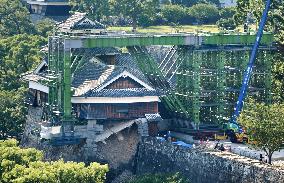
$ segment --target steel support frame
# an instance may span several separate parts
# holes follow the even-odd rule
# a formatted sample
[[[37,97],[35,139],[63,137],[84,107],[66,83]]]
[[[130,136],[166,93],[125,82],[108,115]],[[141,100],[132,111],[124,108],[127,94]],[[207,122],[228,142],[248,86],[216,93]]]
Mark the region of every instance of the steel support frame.
[[[191,59],[186,58],[186,62],[181,67],[177,73],[177,85],[176,89],[179,96],[184,96],[182,102],[188,112],[190,110],[190,117],[191,121],[198,125],[201,122],[209,122],[202,120],[208,118],[213,119],[210,115],[215,116],[213,122],[220,124],[227,122],[231,115],[232,115],[234,103],[237,99],[238,92],[241,85],[242,75],[245,69],[245,67],[248,61],[249,53],[249,49],[239,50],[239,48],[228,50],[221,46],[217,49],[197,48],[196,47],[191,51],[188,51],[186,57],[190,57],[190,52],[192,52],[193,58]],[[262,73],[265,77],[265,86],[257,86],[256,91],[265,91],[265,99],[261,101],[269,103],[271,100],[271,57],[273,52],[270,47],[260,49],[266,54],[260,56],[258,59],[265,63],[264,68],[259,68],[264,72]],[[200,84],[201,77],[205,77],[200,74],[202,70],[211,70],[215,73],[213,77],[209,76],[213,79],[217,76],[217,81],[215,87],[210,86],[204,81]],[[200,98],[206,94],[199,89],[206,87],[210,89],[208,99],[208,101],[212,101],[214,103],[206,102],[201,105],[202,99]],[[230,97],[229,93],[236,94],[232,96],[231,103],[226,102],[226,97]],[[200,110],[202,105],[205,110],[204,115]],[[224,68],[233,68],[236,70],[232,71]],[[226,91],[226,88],[231,88],[236,90],[230,90]],[[258,65],[255,67],[262,67],[262,65]],[[203,60],[207,63],[202,63]],[[209,98],[213,96],[214,94],[214,98]],[[231,77],[231,79],[227,78]],[[202,119],[200,119],[201,115]]]
[[[153,78],[159,78],[156,80],[160,83],[162,79],[158,77],[163,75],[159,72],[158,65],[155,66],[148,53],[145,52],[145,48],[141,46],[141,40],[144,40],[143,45],[159,45],[166,44],[189,45],[185,41],[185,36],[182,42],[180,38],[173,38],[172,42],[168,42],[162,39],[147,38],[148,42],[147,42],[145,37],[139,41],[134,42],[128,41],[123,44],[123,41],[119,42],[117,37],[115,44],[111,42],[111,38],[83,38],[79,40],[72,37],[65,36],[63,37],[51,37],[49,40],[49,74],[57,77],[56,82],[50,85],[49,102],[51,113],[54,109],[55,104],[58,109],[63,115],[63,121],[73,121],[72,113],[71,94],[72,96],[71,85],[71,78],[72,74],[71,67],[71,48],[89,48],[98,46],[105,47],[109,47],[111,43],[113,46],[124,46],[133,45],[136,50],[136,55],[138,52],[141,56],[136,57],[140,62],[140,67],[147,67],[146,69]],[[177,92],[183,93],[185,100],[180,100],[175,93],[171,92],[168,96],[162,98],[168,103],[170,109],[177,113],[181,113],[187,117],[191,117],[192,121],[196,124],[200,124],[200,109],[201,105],[200,100],[201,93],[200,74],[200,69],[202,61],[202,54],[199,50],[210,51],[210,48],[203,48],[198,44],[214,44],[213,49],[226,43],[234,42],[235,37],[234,36],[229,39],[228,37],[221,38],[218,36],[223,41],[211,41],[217,37],[215,36],[204,38],[194,38],[192,43],[189,43],[194,50],[190,49],[186,46],[181,50],[188,52],[182,57],[186,57],[186,64],[182,64],[183,75],[188,75],[189,73],[187,69],[189,67],[192,71],[192,85],[189,81],[182,81],[182,85]],[[226,83],[225,78],[227,74],[224,70],[227,49],[216,55],[217,77],[217,84],[216,89],[218,92],[216,99],[218,103],[218,116],[222,118],[226,117],[221,113],[224,113],[225,104],[224,97]],[[271,101],[270,93],[271,89],[271,78],[268,76],[271,70],[267,69],[267,76],[265,80],[266,96]],[[263,39],[263,43],[268,44],[272,43],[271,35],[267,35],[267,37]],[[244,40],[252,39],[256,37],[252,35],[252,38],[245,36]],[[267,68],[271,67],[271,63],[267,62]],[[244,45],[250,44],[246,40],[243,44]],[[145,64],[145,60],[151,64],[149,65]],[[186,91],[191,87],[192,87],[192,91]],[[197,45],[195,41],[199,42]],[[247,59],[240,59],[244,61]],[[179,77],[180,73],[176,75]],[[186,80],[190,77],[187,76]],[[186,90],[182,89],[183,86]],[[166,87],[165,85],[161,87]]]

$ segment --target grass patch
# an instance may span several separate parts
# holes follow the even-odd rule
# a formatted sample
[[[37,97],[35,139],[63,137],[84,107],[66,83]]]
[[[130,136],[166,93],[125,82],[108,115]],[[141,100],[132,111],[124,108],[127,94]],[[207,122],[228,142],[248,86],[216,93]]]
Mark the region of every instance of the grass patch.
[[[220,31],[217,26],[218,25],[186,25],[182,26],[178,26],[176,27],[168,26],[151,26],[143,28],[142,27],[138,27],[137,30],[138,33],[167,33],[186,32],[197,32],[201,31],[208,32],[216,33],[220,32]],[[133,27],[109,27],[108,30],[113,31],[122,31],[131,32],[132,28]]]
[[[161,34],[172,33],[178,33],[176,32],[185,33],[195,33],[199,32],[216,33],[222,32],[218,27],[217,25],[184,25],[182,26],[175,26],[177,27],[169,26],[151,26],[143,28],[144,27],[138,27],[137,30],[138,33]],[[132,29],[133,28],[129,26],[127,27],[108,27],[108,30],[111,31],[126,31],[127,33],[131,33]],[[244,27],[240,26],[234,31],[237,32],[243,32],[243,28]],[[250,27],[251,31],[255,31],[256,29],[255,25],[250,25]]]

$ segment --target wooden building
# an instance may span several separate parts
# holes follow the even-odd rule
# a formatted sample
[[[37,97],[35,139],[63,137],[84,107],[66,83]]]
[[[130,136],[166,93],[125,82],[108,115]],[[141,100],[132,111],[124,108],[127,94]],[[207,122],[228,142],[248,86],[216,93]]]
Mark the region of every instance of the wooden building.
[[[31,14],[35,14],[47,16],[68,16],[71,9],[71,7],[69,4],[68,0],[25,0],[29,6],[29,11],[30,9]]]
[[[93,58],[87,62],[85,64],[79,71],[75,72],[72,84],[74,90],[74,94],[72,98],[72,102],[74,106],[77,117],[87,119],[128,119],[145,118],[145,114],[154,114],[158,113],[159,94],[149,82],[140,70],[136,67],[132,57],[128,54],[119,53],[112,59],[115,65],[107,65],[108,61],[106,55],[103,56],[104,60],[99,59],[99,56]],[[100,74],[94,75],[94,71]],[[109,53],[111,53],[111,49],[109,49]],[[129,62],[126,65],[125,62]]]
[[[122,53],[118,48],[101,48],[83,49],[79,48],[72,51],[73,58],[82,58],[74,70],[72,80],[72,87],[73,95],[71,100],[73,107],[73,113],[78,119],[89,120],[127,120],[140,118],[155,117],[160,120],[158,105],[160,93],[148,80],[138,67],[134,58],[128,53]],[[49,86],[43,84],[40,81],[48,80],[48,60],[41,63],[36,70],[25,75],[24,79],[28,81],[30,90],[29,103],[35,106],[43,106],[48,105],[48,100]],[[77,13],[69,18],[66,22],[58,26],[59,31],[68,34],[81,34],[85,33],[94,34],[107,34],[103,25],[97,22],[93,22],[85,17],[85,14]]]

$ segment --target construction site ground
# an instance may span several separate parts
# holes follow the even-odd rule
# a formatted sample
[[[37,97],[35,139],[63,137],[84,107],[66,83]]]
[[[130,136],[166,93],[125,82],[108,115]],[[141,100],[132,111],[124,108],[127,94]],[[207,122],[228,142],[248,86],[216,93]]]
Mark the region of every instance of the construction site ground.
[[[218,140],[220,141],[214,140],[215,141],[209,140],[205,141],[197,140],[193,140],[193,136],[181,133],[175,132],[171,132],[172,136],[178,139],[188,143],[193,143],[196,145],[201,145],[203,146],[214,149],[217,143],[222,144],[224,145],[225,151],[229,151],[236,154],[247,157],[260,160],[260,154],[262,154],[264,158],[263,157],[263,161],[265,161],[267,157],[265,156],[265,152],[260,150],[254,149],[250,144],[234,143],[230,142],[230,140]],[[274,152],[273,156],[272,157],[273,163],[279,164],[279,163],[284,165],[284,149],[282,149],[282,150]]]

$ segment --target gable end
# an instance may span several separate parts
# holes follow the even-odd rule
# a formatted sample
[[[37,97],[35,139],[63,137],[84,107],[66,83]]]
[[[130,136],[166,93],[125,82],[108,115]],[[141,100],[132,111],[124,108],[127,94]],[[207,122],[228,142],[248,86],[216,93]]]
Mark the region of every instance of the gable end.
[[[121,78],[127,78],[127,77],[132,80],[136,82],[138,84],[144,87],[149,90],[156,90],[153,87],[142,81],[130,73],[126,71],[123,71],[123,72],[109,81],[98,88],[97,91],[102,91],[100,90],[104,89],[116,81]]]
[[[106,89],[119,89],[136,88],[145,88],[142,85],[131,78],[127,76],[126,78],[122,77],[118,79],[109,85],[104,88]]]

